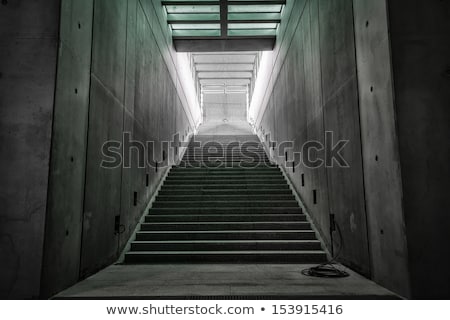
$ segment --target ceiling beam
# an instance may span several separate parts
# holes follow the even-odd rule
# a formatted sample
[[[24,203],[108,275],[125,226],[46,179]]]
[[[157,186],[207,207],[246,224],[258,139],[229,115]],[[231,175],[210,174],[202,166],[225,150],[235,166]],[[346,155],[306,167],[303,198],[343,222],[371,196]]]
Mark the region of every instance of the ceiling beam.
[[[216,66],[223,66],[227,67],[230,65],[240,65],[249,66],[253,66],[254,63],[252,62],[195,62],[193,63],[197,66],[204,66],[202,65],[208,66],[212,65]]]
[[[224,38],[228,36],[228,21],[227,23],[228,17],[228,1],[226,0],[220,0],[220,15],[221,33],[221,37]]]
[[[237,80],[235,81],[244,80],[250,80],[253,78],[249,77],[216,77],[212,78],[204,77],[198,77],[199,80],[213,80],[217,81],[224,80]]]
[[[168,23],[173,25],[178,24],[216,24],[220,22],[220,20],[172,20],[168,19]],[[239,23],[243,24],[252,23],[280,23],[282,19],[272,19],[268,20],[264,19],[256,20],[258,19],[252,19],[250,20],[228,20],[228,23],[234,23],[238,24]]]
[[[253,73],[253,70],[240,70],[234,69],[236,70],[197,70],[198,73]]]
[[[277,0],[255,1],[227,1],[225,0],[225,2],[229,5],[282,5],[286,4],[286,0]],[[218,5],[218,2],[220,2],[224,1],[224,0],[219,0],[219,1],[161,1],[162,5],[165,6],[170,6],[168,5],[176,6],[191,5],[189,6],[196,5]]]
[[[213,52],[236,51],[260,51],[273,50],[276,41],[276,37],[257,37],[239,38],[234,38],[219,39],[197,38],[174,38],[173,41],[176,51],[181,52]]]

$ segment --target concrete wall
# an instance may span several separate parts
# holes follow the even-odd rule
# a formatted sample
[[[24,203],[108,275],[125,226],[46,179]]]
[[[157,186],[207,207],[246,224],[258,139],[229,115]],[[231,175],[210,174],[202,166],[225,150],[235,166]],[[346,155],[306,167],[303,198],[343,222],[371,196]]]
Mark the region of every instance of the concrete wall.
[[[222,121],[226,118],[229,122],[238,121],[246,121],[247,118],[246,113],[247,113],[246,106],[246,93],[235,93],[221,94],[217,93],[213,94],[204,94],[204,121],[207,122],[211,121],[213,122]]]
[[[398,134],[403,183],[403,199],[408,245],[412,295],[417,298],[448,298],[450,294],[450,276],[447,271],[450,257],[448,247],[448,231],[450,227],[449,209],[450,201],[448,194],[450,189],[449,173],[449,146],[448,139],[450,132],[450,3],[446,1],[428,1],[422,0],[404,1],[389,1],[389,14],[392,48],[396,111],[398,126]]]
[[[253,134],[250,126],[247,120],[247,100],[246,93],[230,93],[226,94],[222,93],[209,93],[203,95],[203,101],[204,105],[203,109],[204,115],[202,124],[198,130],[198,135],[251,135]]]
[[[113,169],[100,168],[103,144],[108,140],[122,141],[123,133],[130,133],[130,139],[144,143],[148,141],[171,141],[174,134],[179,133],[181,139],[186,139],[192,134],[196,120],[194,107],[188,103],[177,70],[177,61],[166,24],[162,17],[162,9],[159,3],[142,0],[115,1],[107,0],[62,0],[61,32],[50,179],[49,200],[47,218],[41,293],[42,297],[48,297],[116,261],[135,228],[147,204],[157,187],[167,168],[139,167],[135,150],[131,152],[131,168],[118,167]],[[170,164],[176,162],[178,154],[157,145],[154,149],[156,161],[163,161],[163,152]],[[120,234],[114,229],[118,218],[120,222]]]
[[[402,187],[397,132],[390,53],[390,40],[388,32],[388,19],[386,1],[375,0],[365,1],[354,0],[354,17],[357,60],[360,110],[361,133],[364,169],[364,178],[366,205],[370,239],[370,248],[372,264],[372,277],[375,281],[392,290],[404,296],[410,296],[409,286],[408,259],[402,201],[403,192]]]
[[[279,36],[279,40],[273,56],[271,77],[256,124],[259,133],[269,148],[273,147],[270,142],[275,141],[279,144],[284,141],[292,141],[295,147],[287,153],[289,161],[293,160],[292,151],[300,152],[304,143],[310,141],[317,141],[325,145],[325,131],[333,131],[335,144],[340,139],[350,140],[342,153],[351,167],[343,169],[334,163],[333,167],[327,168],[323,165],[317,168],[312,168],[303,164],[294,169],[287,165],[284,152],[279,156],[278,146],[272,152],[277,162],[285,167],[292,182],[298,191],[329,249],[339,250],[340,244],[338,233],[330,234],[330,213],[334,214],[341,231],[343,242],[339,259],[356,270],[366,275],[370,275],[370,263],[367,233],[359,120],[358,96],[353,21],[352,1],[288,1]],[[324,151],[317,155],[324,159]],[[294,163],[298,165],[298,158]]]
[[[40,1],[14,1],[2,2],[0,14],[0,174],[2,181],[0,188],[1,199],[0,204],[0,298],[19,298],[26,299],[38,297],[39,292],[48,180],[53,109],[57,54],[57,41],[59,25],[59,0]]]
[[[260,137],[272,148],[272,142],[293,141],[297,152],[306,140],[324,141],[324,131],[334,131],[335,139],[349,139],[344,155],[351,168],[319,168],[313,170],[303,167],[294,170],[286,164],[283,154],[276,159],[286,169],[330,250],[329,212],[334,213],[343,233],[344,247],[339,260],[368,276],[384,286],[404,296],[418,298],[449,297],[448,276],[445,270],[448,260],[445,247],[450,220],[444,212],[448,211],[448,149],[450,92],[449,87],[450,27],[448,2],[404,1],[289,1],[272,58],[261,109],[257,112],[256,125]],[[312,203],[311,190],[317,190],[317,204]]]

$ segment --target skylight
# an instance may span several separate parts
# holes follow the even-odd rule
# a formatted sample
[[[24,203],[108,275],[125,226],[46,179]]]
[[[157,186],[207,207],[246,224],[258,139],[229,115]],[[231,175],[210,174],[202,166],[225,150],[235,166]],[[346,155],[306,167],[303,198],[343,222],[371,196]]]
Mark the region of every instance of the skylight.
[[[188,40],[229,40],[262,39],[266,40],[265,46],[269,43],[267,40],[271,40],[274,44],[279,25],[281,21],[282,12],[286,2],[285,0],[235,0],[231,1],[223,0],[165,0],[161,2],[165,8],[167,15],[167,20],[170,27],[175,45],[177,41]],[[239,43],[234,40],[234,44]]]

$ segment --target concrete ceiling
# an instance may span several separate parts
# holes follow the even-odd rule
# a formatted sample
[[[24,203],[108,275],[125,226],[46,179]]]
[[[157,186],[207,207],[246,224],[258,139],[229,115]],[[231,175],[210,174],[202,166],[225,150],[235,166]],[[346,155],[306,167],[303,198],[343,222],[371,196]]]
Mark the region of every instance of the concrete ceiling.
[[[245,93],[252,90],[256,75],[260,52],[238,52],[216,53],[191,53],[192,70],[199,89],[204,93],[231,93],[240,92]]]

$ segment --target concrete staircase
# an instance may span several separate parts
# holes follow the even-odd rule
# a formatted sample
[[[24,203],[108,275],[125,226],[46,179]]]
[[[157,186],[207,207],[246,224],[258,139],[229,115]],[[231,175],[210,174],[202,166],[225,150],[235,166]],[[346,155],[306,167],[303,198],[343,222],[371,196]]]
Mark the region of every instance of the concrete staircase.
[[[276,165],[271,164],[261,144],[252,136],[253,143],[247,143],[245,148],[236,148],[224,151],[221,157],[214,157],[191,144],[180,164],[171,169],[153,205],[137,233],[129,251],[125,256],[125,263],[297,263],[320,263],[326,261],[327,257],[280,170]]]

